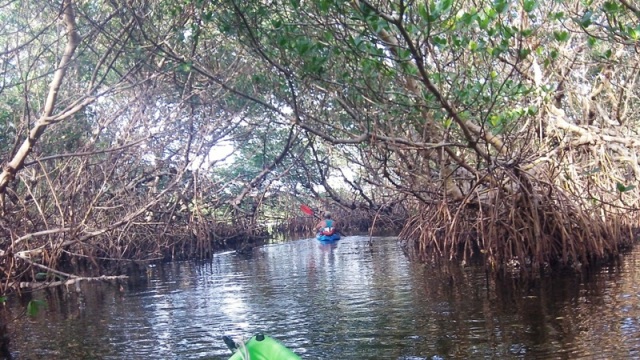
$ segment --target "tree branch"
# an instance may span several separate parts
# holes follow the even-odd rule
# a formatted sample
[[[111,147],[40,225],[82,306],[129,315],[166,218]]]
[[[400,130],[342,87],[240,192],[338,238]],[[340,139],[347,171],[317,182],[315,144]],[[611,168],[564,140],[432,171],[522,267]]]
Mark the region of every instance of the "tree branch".
[[[64,119],[73,109],[71,109],[57,117],[52,117],[59,91],[68,67],[74,54],[76,49],[80,42],[80,35],[78,34],[72,0],[63,0],[62,18],[66,26],[67,34],[67,43],[65,47],[64,52],[50,85],[42,116],[38,119],[25,140],[19,148],[11,161],[4,166],[0,175],[0,194],[4,194],[8,185],[15,177],[16,173],[22,169],[26,158],[31,152],[33,147],[39,139],[53,118]],[[81,102],[78,106],[85,103]]]

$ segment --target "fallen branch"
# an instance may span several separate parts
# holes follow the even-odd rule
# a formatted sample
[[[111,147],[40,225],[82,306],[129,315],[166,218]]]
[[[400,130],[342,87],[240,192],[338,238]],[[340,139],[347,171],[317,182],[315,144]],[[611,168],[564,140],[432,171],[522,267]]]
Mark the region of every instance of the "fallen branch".
[[[28,289],[36,290],[60,286],[67,286],[75,284],[84,281],[93,282],[98,281],[107,282],[119,280],[128,278],[128,275],[109,276],[103,275],[98,277],[75,277],[71,279],[59,281],[45,282],[28,282],[10,283],[8,287],[13,287],[17,286],[21,289],[29,288]]]

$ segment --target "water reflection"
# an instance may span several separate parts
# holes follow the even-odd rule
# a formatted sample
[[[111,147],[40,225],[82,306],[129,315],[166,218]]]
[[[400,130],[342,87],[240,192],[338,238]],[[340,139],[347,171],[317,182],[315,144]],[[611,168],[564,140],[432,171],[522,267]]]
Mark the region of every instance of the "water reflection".
[[[239,339],[261,331],[276,337],[307,359],[438,359],[471,358],[635,358],[639,357],[640,280],[638,276],[638,252],[631,253],[619,264],[592,274],[560,276],[525,282],[512,279],[489,280],[482,271],[454,267],[442,269],[408,263],[393,238],[376,238],[370,246],[368,238],[349,237],[332,244],[321,244],[312,239],[257,248],[249,257],[228,253],[218,255],[207,264],[177,263],[150,268],[148,279],[139,283],[130,283],[122,291],[116,286],[89,286],[80,293],[61,289],[33,294],[48,303],[48,308],[35,318],[11,323],[12,349],[19,359],[49,358],[53,359],[226,359],[230,355],[221,339],[223,334]],[[16,316],[25,306],[16,302],[8,307],[5,316]]]

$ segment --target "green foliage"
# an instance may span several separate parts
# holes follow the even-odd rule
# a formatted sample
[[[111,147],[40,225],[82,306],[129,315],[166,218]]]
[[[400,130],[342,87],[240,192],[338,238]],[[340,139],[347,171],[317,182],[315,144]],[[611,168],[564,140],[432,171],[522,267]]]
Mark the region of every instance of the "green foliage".
[[[582,17],[579,20],[578,18],[578,23],[584,28],[588,28],[592,23],[592,18],[593,12],[590,10],[586,10]]]
[[[31,317],[33,317],[37,316],[40,312],[40,311],[46,307],[46,303],[42,300],[33,299],[35,300],[30,300],[27,305],[27,315]]]
[[[190,62],[183,62],[185,63],[181,63],[178,67],[178,71],[184,73],[189,73],[192,69],[193,64]]]
[[[502,13],[506,12],[509,7],[509,5],[508,0],[494,0],[493,3],[493,8],[496,12],[501,14]]]
[[[538,6],[539,4],[537,0],[523,0],[523,7],[526,12],[529,13],[533,12]]]
[[[621,6],[618,1],[614,1],[608,0],[603,3],[602,9],[603,9],[605,13],[612,16],[617,14],[622,10]]]
[[[438,1],[429,1],[427,6],[426,1],[417,3],[417,12],[423,19],[429,23],[434,22],[440,19],[444,16],[448,15],[452,8],[453,0],[442,0]]]
[[[637,41],[638,40],[640,39],[640,24],[639,24],[634,27],[628,26],[627,25],[625,29],[630,38]]]
[[[569,40],[569,33],[566,31],[554,31],[553,35],[556,41],[563,42],[565,42]]]
[[[154,189],[165,189],[174,179],[166,174],[153,185],[147,180],[133,190],[128,188],[132,178],[154,178],[154,173],[180,168],[187,148],[195,149],[204,144],[228,141],[236,151],[227,163],[207,170],[213,187],[204,191],[211,204],[197,206],[206,215],[217,214],[217,206],[247,190],[251,199],[239,205],[245,209],[259,201],[272,201],[268,195],[313,192],[313,185],[338,167],[336,159],[347,159],[356,166],[369,166],[363,174],[373,187],[398,189],[399,194],[436,193],[427,184],[412,183],[414,176],[438,174],[440,163],[422,159],[428,165],[402,168],[418,158],[430,156],[424,153],[424,144],[457,144],[450,149],[463,159],[478,159],[471,144],[496,152],[481,138],[487,131],[507,141],[514,157],[538,140],[538,111],[556,99],[552,91],[560,84],[569,85],[563,94],[564,101],[580,102],[573,98],[608,69],[633,57],[623,52],[636,48],[640,27],[635,14],[618,1],[586,2],[571,5],[537,0],[429,1],[416,2],[346,2],[341,0],[209,2],[203,0],[140,2],[140,9],[125,4],[114,11],[113,2],[87,1],[79,3],[79,30],[86,38],[69,69],[71,80],[60,89],[58,111],[93,91],[92,88],[107,94],[91,107],[50,129],[51,136],[35,149],[45,155],[104,148],[151,134],[152,138],[131,153],[97,154],[86,161],[101,169],[106,187],[114,187],[113,178],[124,194],[148,194]],[[10,49],[17,43],[25,45],[3,58],[6,85],[0,107],[0,150],[4,155],[38,116],[47,93],[47,81],[55,69],[65,39],[53,25],[58,23],[56,7],[42,0],[20,4],[13,1],[0,13],[6,25],[1,48]],[[53,179],[69,177],[59,162],[48,164]],[[125,165],[108,172],[103,163],[126,157]],[[483,129],[471,136],[463,132],[462,120]],[[57,207],[57,200],[34,197],[48,209]],[[120,204],[96,204],[96,209],[120,209],[129,207]],[[101,129],[101,138],[91,139],[99,125],[112,121],[111,126]],[[7,16],[21,6],[32,16]],[[629,82],[631,77],[611,78],[611,86]],[[299,133],[293,144],[286,143],[292,127]],[[566,109],[569,121],[581,113],[580,109]],[[71,185],[59,194],[78,198]],[[88,200],[95,195],[89,185],[76,187],[86,191]],[[188,211],[194,212],[196,201],[183,200]],[[582,66],[580,76],[561,73]],[[292,145],[281,161],[273,166],[283,149]],[[522,129],[529,137],[519,138],[512,129]],[[51,223],[75,223],[78,219],[51,220]],[[383,170],[396,174],[381,180]],[[197,156],[204,157],[208,151],[204,145]],[[633,188],[619,184],[621,193]],[[628,108],[637,106],[631,95]],[[77,209],[62,202],[60,208]],[[569,67],[567,59],[579,59]],[[94,187],[102,189],[101,178]],[[88,218],[87,227],[95,226]]]
[[[616,184],[616,190],[621,193],[627,192],[632,190],[636,188],[636,186],[634,185],[625,185],[619,182],[617,183]]]

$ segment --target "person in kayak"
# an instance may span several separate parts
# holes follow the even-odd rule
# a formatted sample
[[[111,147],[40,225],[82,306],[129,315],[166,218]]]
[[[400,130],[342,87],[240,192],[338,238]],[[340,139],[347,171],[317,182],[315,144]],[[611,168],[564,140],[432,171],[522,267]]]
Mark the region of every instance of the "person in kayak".
[[[334,233],[338,233],[338,231],[335,225],[335,221],[332,218],[332,214],[328,211],[324,213],[324,219],[319,222],[316,226],[317,233],[322,235],[329,236],[333,235]]]

